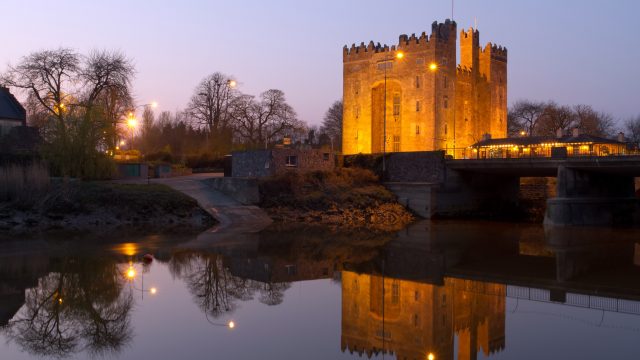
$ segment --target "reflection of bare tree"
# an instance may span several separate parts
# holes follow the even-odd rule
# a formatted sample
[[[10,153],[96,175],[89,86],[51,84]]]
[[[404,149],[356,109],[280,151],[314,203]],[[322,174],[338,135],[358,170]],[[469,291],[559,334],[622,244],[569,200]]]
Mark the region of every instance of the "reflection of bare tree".
[[[271,306],[281,304],[284,298],[284,292],[290,287],[290,283],[264,283],[259,285],[259,289],[260,293],[259,301],[264,304]]]
[[[28,289],[25,294],[25,305],[8,325],[5,330],[8,339],[15,341],[20,347],[33,354],[60,357],[68,356],[77,351],[85,350],[94,354],[103,354],[109,352],[116,352],[131,339],[130,314],[134,299],[130,292],[122,293],[123,280],[115,263],[100,263],[98,260],[64,260],[61,272],[53,272],[41,278],[36,288]]]
[[[253,299],[256,292],[260,294],[259,301],[268,305],[276,305],[282,302],[285,290],[290,286],[286,283],[264,283],[245,278],[234,276],[224,262],[223,256],[218,254],[208,254],[204,253],[188,254],[174,254],[170,264],[171,271],[176,276],[184,279],[197,304],[203,312],[212,317],[218,317],[226,313],[231,313],[236,309],[238,300],[244,301]]]

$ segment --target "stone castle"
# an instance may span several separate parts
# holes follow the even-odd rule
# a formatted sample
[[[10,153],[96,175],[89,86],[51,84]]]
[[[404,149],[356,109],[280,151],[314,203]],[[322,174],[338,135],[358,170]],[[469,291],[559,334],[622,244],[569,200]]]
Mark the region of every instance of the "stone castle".
[[[454,21],[447,20],[443,23],[433,22],[431,35],[401,35],[397,47],[371,43],[343,48],[343,154],[444,150],[451,154],[458,148],[464,148],[482,139],[486,133],[494,137],[507,137],[507,49],[488,43],[483,49],[479,44],[479,32],[474,28],[460,31],[460,64],[456,65],[457,26]]]

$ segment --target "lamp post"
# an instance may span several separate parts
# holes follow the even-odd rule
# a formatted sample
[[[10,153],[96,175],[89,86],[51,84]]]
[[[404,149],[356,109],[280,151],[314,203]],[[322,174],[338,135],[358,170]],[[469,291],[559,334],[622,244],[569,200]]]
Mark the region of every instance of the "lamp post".
[[[384,93],[383,100],[384,104],[383,111],[383,152],[382,165],[383,179],[386,174],[386,148],[387,136],[386,132],[387,128],[386,124],[387,114],[387,73],[388,63],[396,59],[402,59],[404,56],[404,52],[398,51],[393,57],[385,56],[385,58],[376,62],[379,64],[382,62],[384,70]]]
[[[135,113],[138,108],[145,107],[157,108],[159,104],[155,101],[152,102],[135,106],[129,111],[127,119],[127,126],[130,130],[130,135],[129,150],[133,150],[133,141],[135,130],[138,124],[138,122],[135,116]]]

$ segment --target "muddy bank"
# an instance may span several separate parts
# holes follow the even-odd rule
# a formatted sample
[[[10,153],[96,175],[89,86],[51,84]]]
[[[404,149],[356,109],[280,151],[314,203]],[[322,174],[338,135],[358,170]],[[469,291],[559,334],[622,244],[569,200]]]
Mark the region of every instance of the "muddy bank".
[[[156,232],[176,230],[198,232],[213,226],[216,222],[206,211],[199,207],[194,199],[166,186],[157,184],[146,185],[116,184],[105,182],[74,182],[54,185],[32,201],[16,201],[0,203],[0,232],[25,234],[59,230],[70,231],[113,231],[117,229],[148,230]]]
[[[315,224],[347,228],[366,228],[387,231],[396,231],[403,228],[414,220],[414,216],[396,201],[396,197],[379,183],[378,179],[371,171],[355,168],[344,168],[331,171],[320,171],[303,174],[292,172],[275,177],[261,180],[259,185],[260,197],[260,206],[277,222]]]

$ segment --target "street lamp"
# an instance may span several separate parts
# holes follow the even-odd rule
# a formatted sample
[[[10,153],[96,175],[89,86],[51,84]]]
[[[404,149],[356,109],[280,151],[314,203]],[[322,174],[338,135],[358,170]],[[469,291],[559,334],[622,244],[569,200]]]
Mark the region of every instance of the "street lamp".
[[[396,59],[404,59],[404,53],[400,51],[397,51],[394,57],[385,56],[385,58],[376,62],[379,64],[382,62],[384,70],[384,94],[383,123],[383,152],[382,165],[383,179],[386,174],[386,148],[387,136],[386,132],[387,128],[386,124],[387,116],[387,73],[388,63]]]

